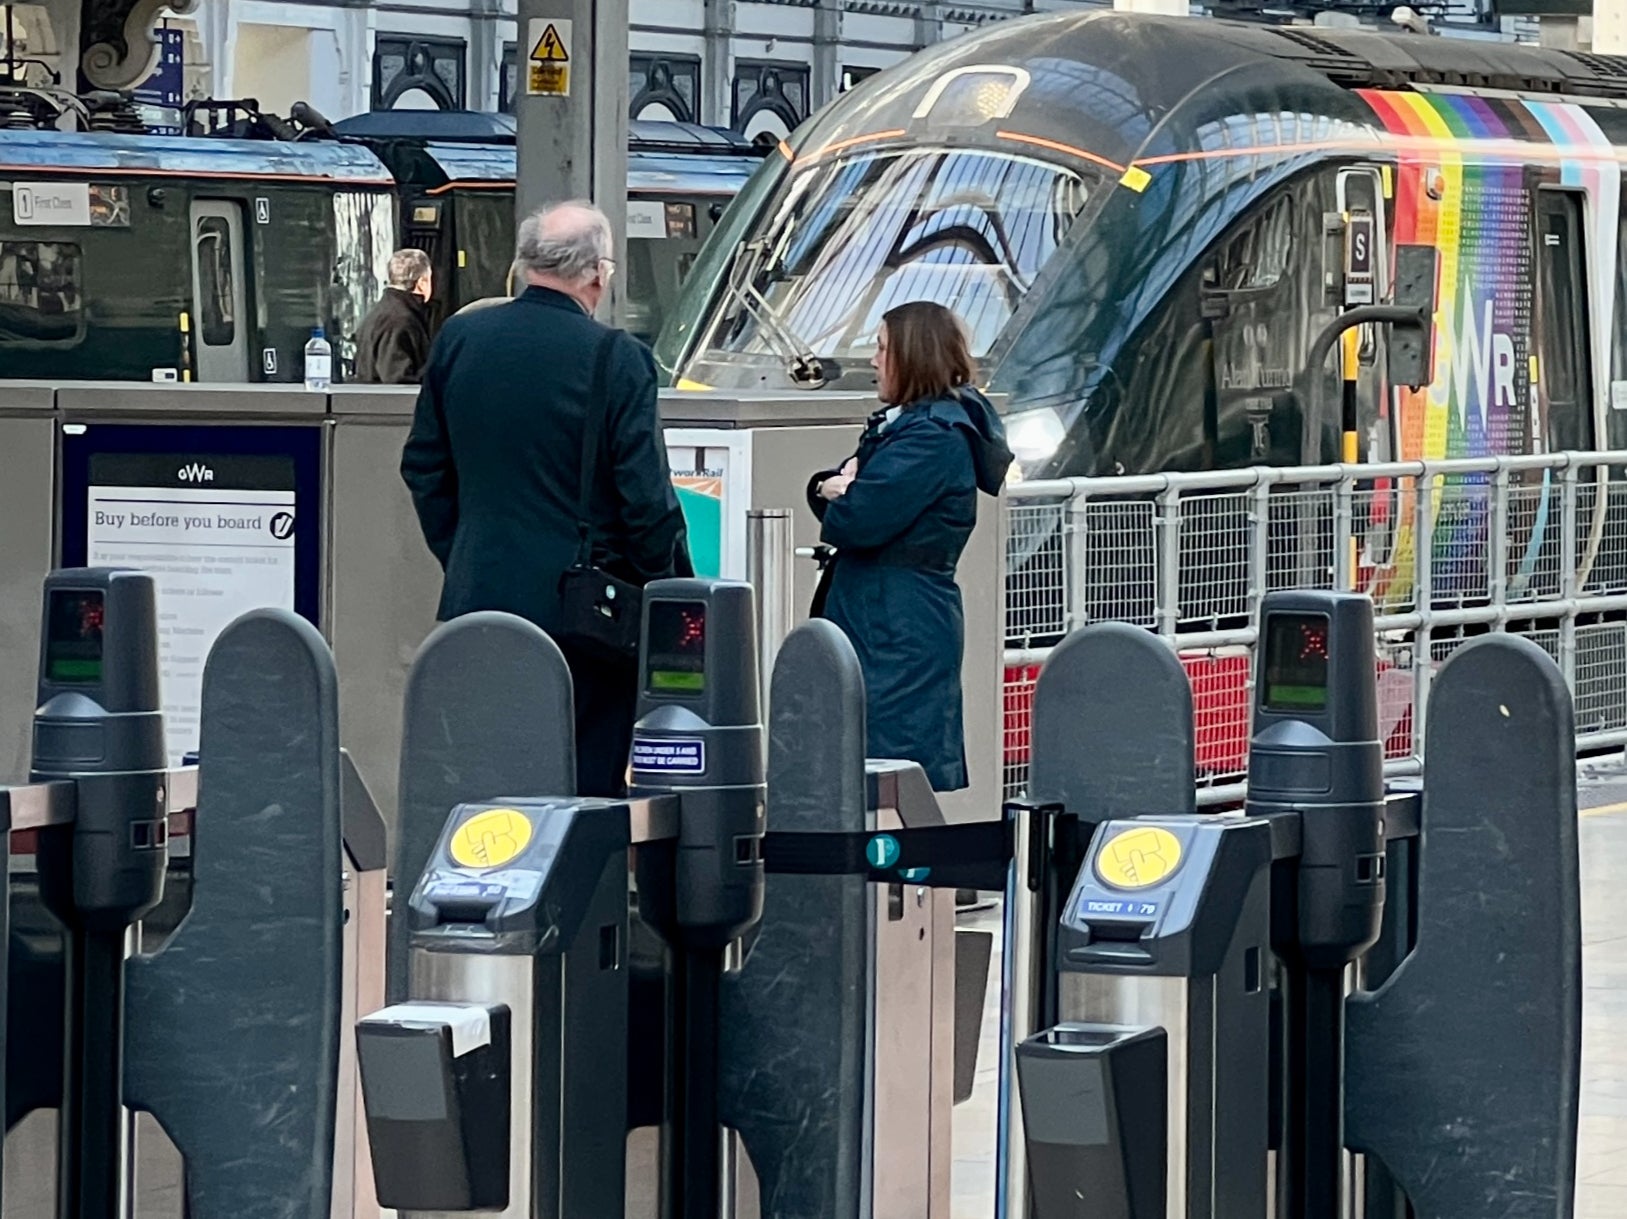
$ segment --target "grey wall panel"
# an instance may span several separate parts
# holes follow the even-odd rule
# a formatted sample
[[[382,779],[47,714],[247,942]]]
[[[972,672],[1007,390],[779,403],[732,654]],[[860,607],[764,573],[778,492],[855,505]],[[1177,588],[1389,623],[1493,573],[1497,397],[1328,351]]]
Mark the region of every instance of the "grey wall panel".
[[[196,383],[66,382],[58,386],[55,401],[66,417],[115,413],[165,416],[163,422],[207,422],[207,416],[261,415],[295,419],[327,413],[329,400],[324,393],[308,393],[300,386],[268,384],[213,385]]]
[[[0,416],[0,550],[0,781],[26,776],[35,693],[42,581],[52,565],[55,478],[54,423],[46,412],[35,415]]]
[[[997,501],[981,494],[978,499],[978,524],[958,565],[957,580],[962,592],[965,614],[965,648],[962,675],[967,763],[970,786],[963,791],[940,796],[939,805],[949,822],[999,818],[1003,784],[1003,703],[1004,595],[1003,563],[1005,543],[1004,496]]]
[[[419,646],[432,629],[441,585],[441,571],[423,542],[411,502],[398,470],[408,420],[344,417],[334,426],[329,483],[330,492],[328,633],[339,671],[341,738],[374,793],[394,840],[402,709],[407,670]]]

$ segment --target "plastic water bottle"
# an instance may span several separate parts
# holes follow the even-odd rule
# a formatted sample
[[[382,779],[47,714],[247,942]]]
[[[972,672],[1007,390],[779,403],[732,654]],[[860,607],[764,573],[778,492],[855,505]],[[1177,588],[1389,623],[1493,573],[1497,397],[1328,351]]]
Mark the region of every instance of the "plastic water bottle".
[[[312,329],[312,335],[304,350],[304,384],[307,391],[326,391],[331,387],[332,349],[325,337],[324,328],[319,326]]]

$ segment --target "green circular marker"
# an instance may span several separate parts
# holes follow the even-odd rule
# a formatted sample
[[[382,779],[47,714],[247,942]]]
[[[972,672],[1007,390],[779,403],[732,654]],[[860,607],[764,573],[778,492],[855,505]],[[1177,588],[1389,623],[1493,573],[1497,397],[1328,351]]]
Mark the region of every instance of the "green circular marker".
[[[932,870],[928,867],[917,867],[900,870],[899,876],[904,883],[924,883],[929,877]]]
[[[872,868],[881,869],[891,867],[901,856],[901,848],[895,837],[888,834],[879,834],[872,838],[866,848],[866,858]]]

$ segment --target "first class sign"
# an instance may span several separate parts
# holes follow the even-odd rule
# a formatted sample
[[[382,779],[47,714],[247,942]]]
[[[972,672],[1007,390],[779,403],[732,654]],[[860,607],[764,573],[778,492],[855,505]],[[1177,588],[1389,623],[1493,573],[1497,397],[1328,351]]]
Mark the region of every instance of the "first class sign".
[[[12,185],[12,204],[14,221],[20,226],[86,227],[92,224],[90,188],[88,183],[31,183],[17,182]]]

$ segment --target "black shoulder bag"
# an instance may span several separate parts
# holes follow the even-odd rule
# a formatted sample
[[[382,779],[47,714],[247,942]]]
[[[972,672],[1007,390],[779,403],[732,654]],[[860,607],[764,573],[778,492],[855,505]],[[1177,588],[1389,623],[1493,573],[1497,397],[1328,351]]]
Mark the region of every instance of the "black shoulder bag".
[[[641,623],[642,588],[604,570],[596,564],[595,548],[596,532],[592,524],[590,500],[599,461],[604,416],[608,408],[606,400],[606,375],[615,340],[614,331],[601,342],[583,429],[578,518],[580,544],[576,563],[562,574],[559,587],[561,606],[559,643],[588,658],[609,662],[628,662],[637,660]]]

